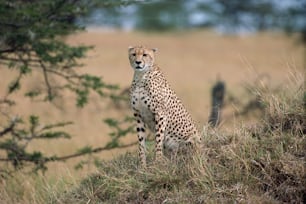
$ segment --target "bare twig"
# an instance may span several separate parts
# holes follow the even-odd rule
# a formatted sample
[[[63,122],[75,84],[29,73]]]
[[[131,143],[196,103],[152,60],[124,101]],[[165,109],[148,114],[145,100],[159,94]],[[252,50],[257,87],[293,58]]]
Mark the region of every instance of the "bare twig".
[[[43,74],[45,82],[47,89],[48,96],[48,100],[51,101],[53,97],[52,94],[52,88],[49,82],[47,71],[46,67],[42,61],[39,62],[43,70]]]
[[[46,72],[48,72],[61,77],[65,79],[70,83],[74,85],[77,85],[77,83],[71,79],[78,79],[81,77],[75,74],[71,75],[66,75],[62,73],[52,69],[45,68]]]
[[[7,134],[8,133],[12,132],[15,126],[16,122],[16,119],[15,121],[13,120],[9,126],[4,129],[5,130],[0,131],[0,137],[1,137]]]

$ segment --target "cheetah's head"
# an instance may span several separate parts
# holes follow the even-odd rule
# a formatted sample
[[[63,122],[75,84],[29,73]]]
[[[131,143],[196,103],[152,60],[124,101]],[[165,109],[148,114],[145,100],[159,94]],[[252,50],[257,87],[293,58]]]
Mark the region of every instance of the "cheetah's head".
[[[134,47],[129,47],[129,52],[128,50],[129,56],[129,58],[131,66],[136,70],[134,71],[143,71],[147,70],[154,65],[154,53],[158,50],[156,49],[150,49],[143,46],[136,46]]]

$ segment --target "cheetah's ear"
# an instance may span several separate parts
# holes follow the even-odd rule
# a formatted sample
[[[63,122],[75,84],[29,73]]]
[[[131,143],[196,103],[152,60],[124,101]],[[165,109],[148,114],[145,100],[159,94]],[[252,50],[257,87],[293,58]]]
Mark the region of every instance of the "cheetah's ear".
[[[133,49],[134,47],[133,46],[129,46],[128,49],[129,51]]]
[[[152,50],[153,52],[157,52],[159,50],[157,48],[153,48]]]

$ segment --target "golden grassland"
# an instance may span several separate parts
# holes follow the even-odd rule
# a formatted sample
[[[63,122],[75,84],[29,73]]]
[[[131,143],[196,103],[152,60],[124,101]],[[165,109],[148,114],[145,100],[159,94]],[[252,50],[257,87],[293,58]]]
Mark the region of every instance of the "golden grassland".
[[[129,87],[133,74],[128,61],[127,52],[128,46],[142,44],[158,49],[156,60],[173,88],[182,100],[201,130],[208,120],[210,105],[210,89],[218,77],[226,82],[227,92],[244,102],[248,100],[244,85],[248,83],[260,86],[276,87],[288,81],[290,71],[295,70],[304,73],[303,56],[303,48],[295,37],[291,37],[278,33],[263,33],[245,36],[222,36],[210,31],[196,31],[169,33],[154,33],[107,31],[96,29],[89,29],[88,31],[69,36],[64,40],[75,45],[93,45],[94,49],[89,52],[86,59],[82,60],[84,66],[80,71],[102,76],[106,83],[119,84],[121,88]],[[110,130],[103,122],[104,118],[112,117],[119,118],[131,112],[127,109],[117,109],[110,101],[93,96],[92,101],[82,109],[76,108],[74,99],[71,95],[67,95],[61,100],[55,101],[56,106],[44,103],[32,103],[30,99],[23,99],[13,110],[17,115],[26,116],[34,113],[40,116],[42,122],[67,121],[75,121],[74,125],[64,129],[72,133],[73,138],[69,140],[39,142],[32,144],[29,148],[40,150],[50,155],[56,154],[60,155],[68,154],[85,145],[98,146],[103,146],[109,139],[107,135]],[[55,179],[59,177],[75,182],[78,175],[86,175],[96,170],[94,167],[89,167],[80,172],[75,172],[72,167],[79,159],[65,163],[58,163],[50,164],[48,174],[54,183],[60,182]],[[231,131],[241,123],[247,123],[255,119],[236,117],[234,113],[240,108],[228,101],[222,115],[221,130]],[[1,67],[0,95],[4,95],[7,85],[14,76],[14,72]],[[25,79],[23,88],[41,86],[42,80],[37,74],[33,73],[34,79],[30,76]],[[103,159],[111,159],[115,156],[126,151],[125,149],[99,153],[99,157]],[[261,73],[267,76],[264,83],[257,83],[256,79]],[[124,138],[125,142],[137,139],[134,134]],[[21,99],[22,93],[14,96],[16,100]],[[50,180],[41,182],[47,185]],[[35,188],[32,182],[29,188]]]
[[[94,49],[88,53],[87,58],[83,60],[84,66],[81,71],[101,76],[107,83],[118,84],[123,88],[129,87],[134,72],[130,67],[127,56],[127,48],[131,45],[142,44],[159,49],[156,59],[173,88],[197,122],[200,129],[208,120],[210,104],[210,89],[218,77],[226,82],[227,91],[243,100],[244,95],[245,83],[253,83],[259,73],[268,75],[268,85],[272,86],[280,84],[287,79],[289,69],[303,70],[303,51],[297,40],[278,33],[265,33],[248,36],[222,36],[210,31],[192,31],[185,33],[172,33],[160,34],[156,33],[124,32],[116,31],[104,32],[98,29],[91,29],[88,31],[68,37],[66,41],[75,45],[93,45]],[[40,148],[50,154],[66,154],[85,144],[96,146],[104,145],[108,138],[109,128],[101,121],[108,117],[115,117],[119,118],[126,114],[130,114],[129,111],[121,110],[117,111],[110,102],[106,102],[99,98],[94,97],[88,106],[82,109],[76,108],[74,98],[69,95],[55,103],[59,106],[42,103],[32,103],[30,99],[22,99],[14,111],[19,115],[37,114],[41,117],[41,121],[49,122],[60,121],[75,121],[74,125],[66,129],[73,134],[73,139],[65,141],[40,143],[32,148]],[[221,127],[231,128],[233,124],[233,112],[237,107],[229,103],[224,111]],[[7,85],[14,76],[12,72],[3,70],[0,83],[2,96],[5,91]],[[33,72],[34,77],[29,76],[25,83],[24,87],[30,87],[41,86],[42,79]],[[118,151],[100,153],[101,157],[106,159],[114,157]],[[131,140],[136,137],[132,136],[126,139]]]

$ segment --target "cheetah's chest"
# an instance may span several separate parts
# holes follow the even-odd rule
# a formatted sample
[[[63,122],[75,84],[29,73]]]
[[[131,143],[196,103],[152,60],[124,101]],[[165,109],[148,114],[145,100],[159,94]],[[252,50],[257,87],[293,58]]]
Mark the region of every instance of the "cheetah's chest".
[[[141,117],[144,122],[148,127],[151,131],[155,132],[155,124],[154,115],[152,111],[150,109],[150,105],[151,107],[150,101],[151,101],[146,90],[145,89],[141,87],[138,87],[134,89],[131,95],[131,102],[132,108],[138,111],[141,116]]]

